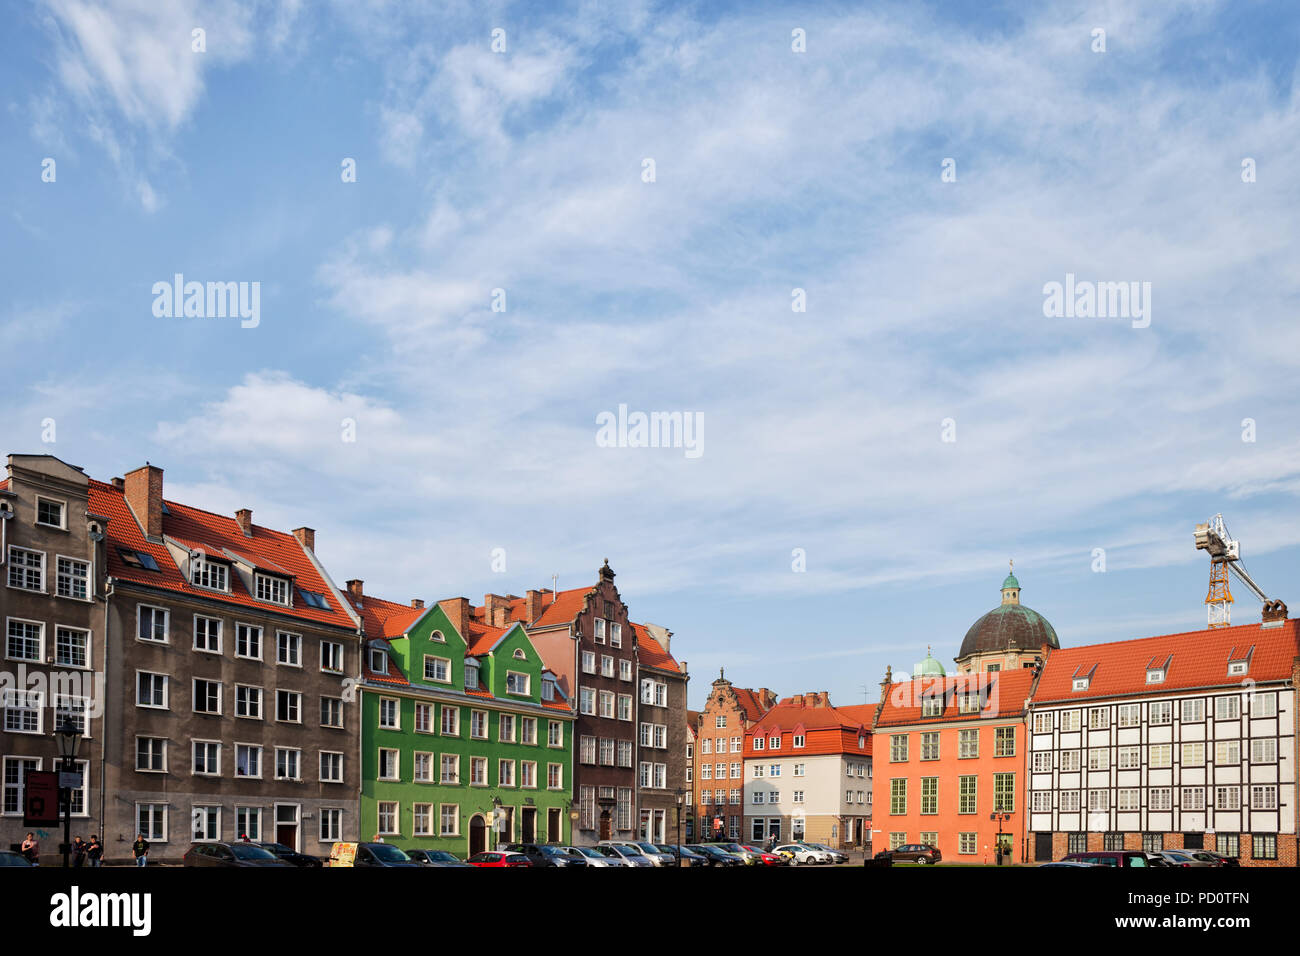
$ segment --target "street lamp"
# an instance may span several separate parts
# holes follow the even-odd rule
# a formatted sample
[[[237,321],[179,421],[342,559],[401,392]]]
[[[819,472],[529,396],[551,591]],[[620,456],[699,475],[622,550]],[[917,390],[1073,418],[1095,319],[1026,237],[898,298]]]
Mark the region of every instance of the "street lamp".
[[[990,819],[996,820],[998,824],[998,828],[997,841],[995,847],[995,852],[997,865],[1001,865],[1003,852],[1002,845],[1003,828],[1002,828],[1003,822],[1009,820],[1011,816],[1010,812],[1002,811],[996,811],[990,814]]]
[[[676,852],[676,866],[680,869],[681,863],[681,831],[682,813],[686,791],[681,787],[675,789],[676,803],[677,837]]]
[[[55,734],[61,758],[60,793],[64,803],[64,815],[65,829],[63,851],[63,868],[70,868],[71,838],[70,834],[72,795],[71,776],[75,771],[75,761],[81,738],[81,732],[71,719],[65,716],[61,725],[55,730]]]

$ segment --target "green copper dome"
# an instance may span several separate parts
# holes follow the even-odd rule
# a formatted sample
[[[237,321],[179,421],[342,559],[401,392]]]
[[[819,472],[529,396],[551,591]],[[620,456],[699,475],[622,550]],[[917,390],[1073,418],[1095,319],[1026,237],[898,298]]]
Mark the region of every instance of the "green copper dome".
[[[927,657],[915,665],[913,675],[914,678],[933,676],[945,676],[946,672],[942,663],[933,657],[927,647]]]
[[[1000,587],[1003,589],[1012,588],[1019,589],[1020,585],[1014,574],[1009,573]]]

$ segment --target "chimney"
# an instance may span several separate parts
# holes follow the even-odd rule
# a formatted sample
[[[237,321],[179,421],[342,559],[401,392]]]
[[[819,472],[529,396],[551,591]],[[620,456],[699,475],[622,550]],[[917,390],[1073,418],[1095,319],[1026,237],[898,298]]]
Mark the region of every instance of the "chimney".
[[[301,545],[308,551],[314,552],[315,548],[315,530],[304,526],[293,530],[292,533]]]
[[[463,597],[442,600],[438,602],[438,606],[442,608],[452,625],[463,638],[468,640],[468,624],[470,617],[470,603],[468,599]]]
[[[526,592],[526,615],[527,623],[531,624],[540,616],[544,606],[543,601],[545,590],[539,590],[531,589]]]
[[[1280,600],[1268,601],[1263,602],[1262,619],[1263,624],[1273,624],[1278,625],[1287,619],[1288,615],[1288,610],[1286,604]]]
[[[124,480],[125,498],[147,538],[161,538],[162,534],[163,469],[147,464],[127,473]]]
[[[124,479],[120,477],[113,477],[111,480],[112,487],[119,491],[123,491],[125,487]]]
[[[767,688],[763,687],[758,689],[757,696],[761,706],[764,710],[768,710],[777,704],[777,696],[774,692]]]
[[[893,683],[892,671],[892,667],[888,665],[883,679],[880,685],[880,695],[877,709],[873,715],[873,729],[878,722],[881,713],[888,702],[890,689]]]
[[[363,598],[363,580],[357,579],[351,579],[346,582],[346,589],[349,596],[355,603],[361,602]]]
[[[410,603],[411,608],[416,609],[423,609],[425,606],[425,602],[421,599],[412,599]]]
[[[829,708],[830,706],[829,695],[827,691],[821,691],[816,696],[817,702],[816,706],[825,707]]]
[[[484,623],[494,627],[504,627],[510,603],[507,597],[494,594],[486,594],[484,598]]]
[[[244,536],[250,538],[253,536],[252,523],[252,511],[249,509],[240,509],[235,512],[235,520]]]

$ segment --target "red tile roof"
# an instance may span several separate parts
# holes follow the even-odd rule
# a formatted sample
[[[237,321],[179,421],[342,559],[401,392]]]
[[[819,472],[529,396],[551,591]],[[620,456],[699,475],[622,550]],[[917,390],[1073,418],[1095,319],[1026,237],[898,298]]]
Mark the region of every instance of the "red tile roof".
[[[746,720],[755,721],[761,718],[766,712],[762,706],[755,691],[747,688],[733,687],[732,689],[736,696],[738,706],[745,715]]]
[[[365,636],[369,638],[375,637],[396,638],[402,637],[416,621],[427,612],[428,608],[413,608],[408,605],[377,598],[367,594],[363,594],[360,604],[359,612],[363,620]]]
[[[493,647],[509,629],[489,626],[480,622],[471,620],[467,625],[468,634],[462,635],[467,643],[467,654],[471,656],[479,656],[489,653]]]
[[[1244,678],[1260,681],[1290,679],[1293,659],[1298,655],[1298,620],[1287,620],[1281,627],[1263,628],[1259,622],[1218,629],[1211,629],[1050,651],[1035,696],[1035,702],[1165,693],[1171,690],[1216,686],[1239,686]],[[1250,661],[1247,675],[1228,677],[1228,660],[1244,659],[1249,653]],[[1146,684],[1147,666],[1162,665],[1169,660],[1163,683]],[[1073,678],[1093,672],[1087,691],[1073,691]]]
[[[676,673],[681,672],[677,661],[669,653],[665,651],[661,644],[651,636],[647,628],[643,625],[635,623],[630,624],[636,636],[639,662],[644,665]]]
[[[759,722],[745,732],[745,755],[757,759],[778,755],[823,755],[841,753],[867,755],[871,753],[870,725],[876,705],[862,705],[845,707],[823,706],[800,706],[793,703],[781,703],[767,712]],[[755,738],[779,735],[784,737],[780,752],[767,749],[755,750],[752,743]],[[789,735],[804,735],[804,747],[794,750]],[[859,747],[859,738],[866,732],[865,747]]]
[[[370,680],[397,685],[408,686],[409,682],[402,672],[393,653],[393,649],[390,642],[383,638],[368,640],[366,651],[362,655],[362,676],[364,680]],[[372,670],[370,666],[370,656],[368,652],[372,648],[383,649],[388,656],[389,662],[388,672],[382,674]]]
[[[1024,714],[1024,704],[1033,682],[1033,670],[1023,668],[996,672],[922,678],[891,684],[879,705],[881,713],[877,726],[886,726],[943,721],[967,721]],[[958,694],[978,691],[987,694],[982,708],[972,713],[958,713]],[[938,716],[922,717],[921,698],[941,693],[944,700],[943,710]]]
[[[293,608],[256,600],[246,589],[237,574],[230,574],[230,594],[193,586],[183,577],[166,545],[147,541],[126,503],[123,491],[93,479],[89,481],[90,511],[108,517],[108,573],[118,579],[232,604],[261,609],[316,623],[354,629],[355,624],[342,605],[341,599],[317,570],[294,535],[254,525],[252,537],[245,537],[235,520],[167,500],[163,521],[163,535],[182,542],[188,547],[200,547],[208,554],[228,561],[224,553],[228,548],[264,568],[274,567],[293,577],[294,586],[322,595],[329,606],[328,610],[307,606],[298,593],[292,593]],[[150,555],[158,565],[158,572],[131,567],[122,560],[119,547]]]

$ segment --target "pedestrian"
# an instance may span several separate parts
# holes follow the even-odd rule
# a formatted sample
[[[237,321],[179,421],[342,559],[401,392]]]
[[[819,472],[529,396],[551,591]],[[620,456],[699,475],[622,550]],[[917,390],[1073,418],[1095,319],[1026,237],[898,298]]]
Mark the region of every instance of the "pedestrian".
[[[245,842],[246,843],[250,842],[249,836],[244,832],[240,837],[241,842]]]
[[[39,865],[39,843],[32,832],[28,832],[20,847],[21,854],[34,866]]]
[[[87,853],[88,845],[80,836],[74,838],[72,849],[72,866],[77,867],[82,867],[85,863]]]
[[[145,838],[143,833],[138,833],[137,837],[132,847],[136,865],[142,867],[147,866],[147,856],[150,848],[150,844]]]
[[[87,857],[92,868],[98,868],[102,866],[103,845],[99,842],[97,835],[92,835],[87,846]]]

